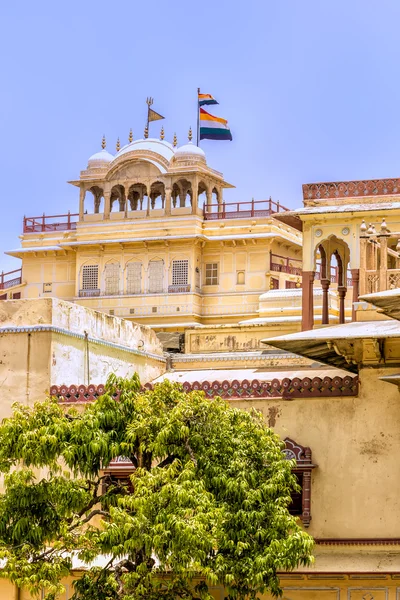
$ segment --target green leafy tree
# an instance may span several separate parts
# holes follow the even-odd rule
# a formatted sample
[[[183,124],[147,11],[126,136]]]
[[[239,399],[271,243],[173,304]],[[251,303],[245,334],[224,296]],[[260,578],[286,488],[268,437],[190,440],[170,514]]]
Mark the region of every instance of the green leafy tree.
[[[312,539],[287,511],[296,484],[291,469],[292,463],[284,458],[281,440],[264,424],[260,413],[237,410],[219,398],[209,399],[201,392],[185,393],[179,385],[166,382],[156,385],[152,391],[142,391],[137,376],[128,381],[111,376],[104,395],[81,410],[64,407],[54,398],[30,407],[15,404],[13,416],[0,425],[0,469],[5,475],[4,492],[0,497],[0,557],[4,566],[0,575],[35,594],[44,589],[47,599],[54,599],[62,590],[61,580],[70,575],[78,560],[88,565],[74,581],[74,599],[97,600],[141,600],[210,599],[210,586],[223,585],[229,598],[241,599],[269,591],[273,596],[280,593],[277,571],[311,563]],[[129,486],[104,474],[104,468],[117,456],[129,457],[135,467]],[[116,389],[121,393],[117,401],[113,395]]]

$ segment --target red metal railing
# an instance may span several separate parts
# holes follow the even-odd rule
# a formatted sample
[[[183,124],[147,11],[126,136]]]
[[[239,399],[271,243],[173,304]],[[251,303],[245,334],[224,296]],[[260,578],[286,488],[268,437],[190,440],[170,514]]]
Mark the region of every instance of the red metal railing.
[[[8,289],[15,286],[22,284],[22,268],[5,273],[1,271],[0,278],[0,290]]]
[[[76,224],[80,213],[72,213],[68,212],[67,214],[59,215],[52,215],[46,216],[44,213],[42,216],[32,217],[24,217],[23,222],[23,232],[26,233],[38,232],[55,231],[63,231],[76,229]]]
[[[278,202],[268,199],[270,200],[254,201],[255,200],[244,202],[213,204],[209,205],[205,204],[203,210],[203,215],[205,220],[214,220],[232,218],[267,217],[278,212],[285,212],[289,210]]]
[[[302,274],[302,260],[293,258],[274,254],[270,251],[270,267],[271,271],[280,272],[284,272],[290,274],[301,276]],[[293,262],[298,264],[298,266],[292,265]]]
[[[330,282],[333,283],[338,283],[338,267],[334,265],[331,265],[331,269]],[[316,266],[315,277],[316,281],[321,279],[321,263],[317,263]],[[347,273],[346,283],[347,287],[351,287],[353,284],[352,275],[351,277],[351,272],[350,269]]]

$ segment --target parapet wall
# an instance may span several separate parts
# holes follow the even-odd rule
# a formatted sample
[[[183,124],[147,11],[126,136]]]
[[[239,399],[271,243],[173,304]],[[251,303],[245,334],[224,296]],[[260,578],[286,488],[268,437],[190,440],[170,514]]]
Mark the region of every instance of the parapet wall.
[[[144,384],[165,372],[166,364],[161,345],[153,331],[149,328],[54,298],[4,301],[0,304],[0,385],[3,399],[0,405],[0,418],[9,416],[13,402],[19,401],[29,405],[44,398],[52,385],[103,383],[111,373],[130,378],[136,371]]]

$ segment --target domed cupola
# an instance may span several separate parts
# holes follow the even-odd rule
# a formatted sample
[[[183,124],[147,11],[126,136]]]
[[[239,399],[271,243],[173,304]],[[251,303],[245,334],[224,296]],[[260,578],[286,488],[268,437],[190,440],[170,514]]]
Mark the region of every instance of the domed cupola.
[[[175,154],[172,160],[175,162],[179,162],[188,160],[197,162],[201,162],[206,163],[206,156],[204,151],[199,147],[192,143],[192,131],[190,128],[189,133],[189,142],[184,145],[179,147],[175,152]]]
[[[103,169],[107,168],[114,158],[115,157],[106,150],[106,143],[105,136],[103,136],[102,143],[102,150],[94,154],[89,158],[88,163],[88,169]]]

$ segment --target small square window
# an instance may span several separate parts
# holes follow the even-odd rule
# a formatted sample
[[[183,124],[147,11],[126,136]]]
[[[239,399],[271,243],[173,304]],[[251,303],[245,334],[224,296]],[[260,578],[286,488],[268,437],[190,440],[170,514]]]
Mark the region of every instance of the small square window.
[[[210,263],[206,264],[206,270],[205,285],[218,285],[218,263]]]
[[[114,315],[115,313],[114,309],[110,309],[109,312],[110,315]]]
[[[50,282],[46,283],[43,283],[43,293],[51,293],[52,291],[52,283]]]
[[[157,307],[152,307],[152,313],[157,313]]]
[[[130,314],[135,314],[135,308],[130,308]]]

